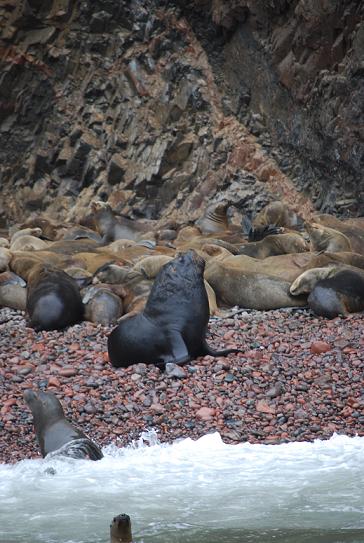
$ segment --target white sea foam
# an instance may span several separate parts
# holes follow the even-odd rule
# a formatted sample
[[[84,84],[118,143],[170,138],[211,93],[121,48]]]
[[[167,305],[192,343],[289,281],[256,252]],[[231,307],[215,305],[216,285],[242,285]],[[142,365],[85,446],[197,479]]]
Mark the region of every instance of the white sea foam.
[[[323,533],[354,533],[354,539],[312,539],[311,543],[318,541],[364,541],[364,438],[334,435],[329,441],[299,442],[278,445],[224,444],[217,433],[207,435],[196,441],[186,439],[170,445],[159,445],[154,432],[143,434],[139,443],[122,449],[112,445],[104,449],[105,458],[97,462],[59,458],[39,460],[25,460],[13,465],[0,464],[0,542],[8,540],[24,543],[99,543],[108,541],[108,526],[114,515],[124,512],[131,516],[136,541],[144,543],[198,541],[213,542],[212,532],[221,533],[215,541],[291,541],[277,537],[279,533]],[[264,539],[262,533],[277,535],[272,539]],[[296,536],[292,541],[309,541]]]

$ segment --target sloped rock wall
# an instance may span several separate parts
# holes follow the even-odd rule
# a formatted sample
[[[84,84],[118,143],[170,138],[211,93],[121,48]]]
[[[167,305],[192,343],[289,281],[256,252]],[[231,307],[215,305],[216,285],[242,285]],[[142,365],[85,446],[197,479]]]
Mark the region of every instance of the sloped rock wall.
[[[208,202],[226,197],[245,211],[257,211],[273,197],[286,197],[294,208],[308,215],[312,210],[309,199],[317,178],[309,176],[308,195],[299,194],[301,176],[283,173],[281,153],[275,153],[267,138],[286,143],[296,152],[292,133],[306,134],[307,142],[299,152],[304,156],[309,143],[319,155],[316,139],[309,137],[311,127],[307,120],[304,133],[295,127],[295,104],[302,100],[299,85],[289,87],[289,77],[272,76],[272,103],[276,103],[273,87],[278,86],[281,108],[265,105],[262,89],[267,82],[256,75],[261,69],[261,57],[254,54],[273,38],[273,27],[263,28],[265,2],[204,2],[204,17],[200,15],[201,2],[192,3],[189,10],[177,3],[154,0],[93,0],[76,1],[6,0],[0,12],[2,30],[0,92],[0,134],[1,214],[4,222],[21,220],[33,213],[43,212],[59,219],[75,220],[87,213],[90,200],[95,197],[109,201],[116,210],[133,217],[159,218],[162,223],[192,221]],[[196,18],[211,28],[213,38],[207,47],[194,27]],[[356,162],[349,156],[339,162],[354,178],[361,151],[357,149]],[[266,73],[274,74],[287,55],[287,46],[279,45],[279,54]],[[289,18],[290,2],[281,2],[283,33]],[[212,59],[209,53],[218,48],[227,57]],[[256,111],[260,111],[264,126],[262,140]],[[252,51],[241,60],[242,43],[246,49],[250,42]],[[336,143],[327,152],[328,157],[343,145]],[[349,128],[341,139],[348,144]],[[253,11],[252,5],[261,7],[262,13]],[[296,157],[288,162],[298,167]],[[331,189],[337,181],[334,175],[331,179]],[[288,118],[280,119],[286,109]],[[311,96],[307,108],[315,102]],[[324,174],[321,182],[330,182]],[[298,186],[291,183],[297,176]],[[349,188],[352,181],[345,176]]]

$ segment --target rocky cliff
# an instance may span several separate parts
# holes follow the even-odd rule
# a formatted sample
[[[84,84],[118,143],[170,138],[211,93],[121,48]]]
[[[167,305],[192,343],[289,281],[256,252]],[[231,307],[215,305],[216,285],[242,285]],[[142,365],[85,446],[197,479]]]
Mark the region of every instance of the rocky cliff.
[[[363,4],[353,1],[215,0],[211,1],[111,0],[52,0],[5,0],[0,10],[2,32],[0,86],[0,129],[1,215],[3,223],[20,220],[35,213],[46,213],[61,220],[77,220],[87,213],[91,198],[107,200],[116,210],[131,217],[159,218],[163,224],[195,220],[208,202],[227,197],[242,212],[255,212],[274,197],[286,198],[294,208],[309,216],[313,208],[338,212],[363,213],[364,202],[358,197],[363,190],[363,144],[364,63],[361,56],[364,48]]]

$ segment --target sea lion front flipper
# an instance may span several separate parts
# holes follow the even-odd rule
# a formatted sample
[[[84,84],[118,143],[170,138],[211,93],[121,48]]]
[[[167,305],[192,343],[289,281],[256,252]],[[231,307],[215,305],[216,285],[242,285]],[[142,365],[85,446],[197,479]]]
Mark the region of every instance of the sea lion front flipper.
[[[164,363],[166,364],[170,362],[180,365],[184,364],[191,360],[191,357],[189,353],[186,345],[181,334],[177,331],[172,331],[169,333],[169,337],[171,352],[164,356],[163,359]]]

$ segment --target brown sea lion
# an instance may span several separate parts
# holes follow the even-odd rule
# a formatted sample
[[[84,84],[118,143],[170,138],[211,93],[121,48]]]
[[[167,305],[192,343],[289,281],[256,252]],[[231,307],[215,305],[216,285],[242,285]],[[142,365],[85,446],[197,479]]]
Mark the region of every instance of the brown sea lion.
[[[37,237],[30,235],[23,235],[16,238],[10,245],[10,249],[12,252],[21,251],[27,251],[48,250],[49,242],[43,240]]]
[[[84,309],[78,285],[74,279],[61,270],[53,267],[41,264],[33,267],[28,279],[28,287],[26,309],[29,319],[30,326],[37,331],[44,330],[62,329],[68,326],[79,322],[83,319]]]
[[[20,229],[29,228],[40,228],[42,232],[42,235],[45,239],[53,241],[57,239],[60,235],[61,237],[66,230],[65,225],[55,223],[49,219],[45,217],[35,217],[28,220],[19,226]]]
[[[123,313],[123,305],[120,297],[115,294],[109,289],[102,286],[103,285],[97,286],[93,285],[85,288],[82,291],[82,301],[85,307],[84,316],[85,319],[98,324],[107,325],[115,323]]]
[[[360,226],[360,222],[355,222],[355,219],[347,220],[341,220],[331,215],[323,214],[315,216],[315,221],[321,225],[332,228],[342,233],[349,239],[352,251],[357,253],[364,254],[364,226]]]
[[[202,217],[201,217],[195,221],[195,226],[197,226],[202,234],[208,234],[221,232],[225,231],[229,229],[229,225],[227,217],[227,210],[231,203],[225,201],[211,204],[207,207]]]
[[[291,295],[289,291],[291,282],[272,275],[267,273],[252,271],[241,271],[240,267],[236,267],[224,261],[218,261],[210,260],[206,268],[205,277],[215,292],[217,298],[218,306],[227,306],[229,307],[237,305],[246,308],[261,310],[277,309],[284,307],[304,306],[307,303],[305,298],[296,298]]]
[[[32,413],[35,432],[40,448],[42,456],[52,455],[53,456],[58,455],[81,459],[100,460],[103,456],[99,447],[82,432],[66,420],[62,406],[57,397],[52,392],[35,391],[27,388],[24,393],[24,399]]]
[[[67,266],[72,265],[72,261],[67,256],[45,251],[34,251],[24,252],[20,251],[12,254],[9,266],[11,270],[22,277],[26,281],[28,281],[28,277],[32,272],[33,267],[42,264],[48,264],[62,269]]]
[[[121,266],[114,264],[110,263],[106,263],[97,269],[94,274],[93,283],[95,284],[99,283],[116,284],[122,284],[128,280],[128,275],[131,269],[133,269],[128,266]]]
[[[308,251],[308,246],[305,240],[299,233],[290,233],[274,235],[269,235],[262,240],[257,242],[251,242],[239,248],[239,253],[256,258],[263,259],[267,257],[291,253],[296,253]]]
[[[257,215],[253,221],[253,226],[255,227],[269,225],[284,227],[294,228],[298,226],[299,222],[297,214],[292,210],[284,203],[280,201],[275,201],[270,203],[261,210]]]
[[[131,523],[129,515],[125,514],[121,514],[115,517],[114,517],[110,526],[110,543],[132,543],[132,536]]]
[[[26,306],[26,294],[27,296],[26,283],[21,277],[10,271],[7,271],[0,274],[0,307],[8,307],[19,310],[25,310]]]
[[[55,253],[69,255],[73,255],[82,252],[95,252],[102,244],[92,239],[85,239],[65,240],[63,239],[49,243],[47,250]]]
[[[10,245],[9,240],[3,237],[0,237],[0,248],[9,248]]]
[[[4,247],[0,247],[0,272],[4,271],[8,268],[12,258],[12,252],[8,249]]]
[[[31,228],[29,227],[27,228],[22,228],[18,230],[17,230],[11,235],[10,240],[10,244],[14,243],[15,240],[25,235],[29,236],[33,236],[39,238],[42,234],[42,229],[38,227]]]
[[[236,349],[229,349],[221,351],[215,351],[208,346],[205,338],[209,317],[209,310],[207,294],[203,281],[203,273],[206,262],[193,251],[188,251],[163,266],[156,278],[146,305],[143,312],[121,321],[108,337],[108,347],[109,359],[114,367],[126,367],[138,362],[151,363],[164,366],[169,362],[183,364],[199,356],[207,355],[216,356],[223,356],[232,352],[240,352]]]
[[[305,228],[310,238],[310,247],[311,251],[325,251],[333,253],[340,252],[351,251],[352,249],[350,241],[348,237],[337,230],[315,223],[309,223],[305,222]]]
[[[359,312],[364,310],[364,273],[362,270],[344,269],[339,269],[336,274],[324,279],[320,279],[315,285],[308,298],[308,304],[315,314],[329,318],[334,318],[340,315],[346,316],[350,313]]]
[[[89,239],[93,240],[100,244],[102,243],[102,239],[100,234],[84,226],[78,225],[70,228],[66,230],[61,239],[66,240],[70,240]]]
[[[309,294],[313,289],[316,284],[319,280],[328,278],[336,274],[339,267],[334,265],[330,265],[326,267],[312,268],[304,272],[295,279],[291,285],[290,289],[290,293],[295,296],[302,294]],[[341,265],[340,269],[343,269]]]
[[[104,243],[109,243],[119,239],[130,239],[136,241],[140,239],[148,232],[150,232],[154,225],[154,221],[143,222],[130,219],[126,217],[116,216],[109,204],[99,201],[93,201],[91,204],[91,208],[94,215],[94,220],[96,229],[102,237]]]

